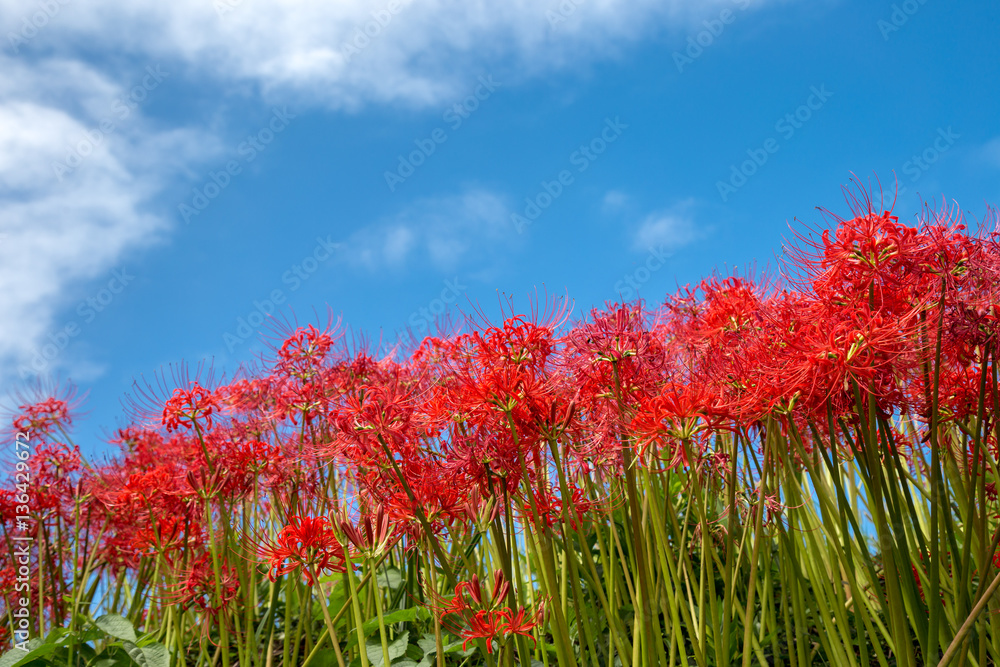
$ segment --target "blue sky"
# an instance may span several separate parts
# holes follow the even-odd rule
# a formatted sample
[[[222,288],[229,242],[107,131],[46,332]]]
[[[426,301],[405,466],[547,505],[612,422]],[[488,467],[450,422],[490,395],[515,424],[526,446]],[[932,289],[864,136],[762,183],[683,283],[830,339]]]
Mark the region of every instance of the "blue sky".
[[[304,323],[326,320],[328,308],[355,331],[391,342],[408,326],[421,334],[429,316],[445,306],[494,310],[500,293],[527,309],[536,290],[572,297],[575,315],[635,291],[652,303],[719,268],[773,265],[790,225],[824,223],[816,207],[847,213],[840,189],[853,173],[903,188],[895,211],[911,220],[925,201],[956,200],[974,223],[1000,198],[1000,7],[994,2],[615,1],[512,2],[214,0],[134,3],[0,0],[0,387],[7,394],[39,378],[71,380],[89,395],[78,438],[91,451],[121,421],[120,401],[136,378],[182,360],[231,373],[262,350],[257,323],[270,309]]]

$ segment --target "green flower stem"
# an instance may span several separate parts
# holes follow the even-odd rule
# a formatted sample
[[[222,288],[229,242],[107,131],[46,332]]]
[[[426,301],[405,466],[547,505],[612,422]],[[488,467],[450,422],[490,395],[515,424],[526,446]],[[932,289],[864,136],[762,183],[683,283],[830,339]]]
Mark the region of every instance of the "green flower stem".
[[[342,547],[344,555],[348,568],[347,578],[351,597],[351,605],[354,615],[356,635],[358,640],[358,650],[360,657],[362,667],[367,667],[369,666],[363,629],[363,619],[357,594],[357,586],[355,585],[350,558],[346,543],[343,543]]]
[[[383,614],[381,595],[377,586],[371,586],[372,589],[378,621],[383,658],[383,667],[389,667],[391,662],[388,650],[388,642]],[[365,558],[368,572],[373,581],[377,581],[373,564],[371,558]]]
[[[312,579],[319,603],[339,667],[345,667],[344,659],[341,652],[339,639],[333,622],[330,616],[325,594],[317,573],[314,568],[310,567],[309,572]],[[317,641],[316,647],[318,647],[321,642]]]

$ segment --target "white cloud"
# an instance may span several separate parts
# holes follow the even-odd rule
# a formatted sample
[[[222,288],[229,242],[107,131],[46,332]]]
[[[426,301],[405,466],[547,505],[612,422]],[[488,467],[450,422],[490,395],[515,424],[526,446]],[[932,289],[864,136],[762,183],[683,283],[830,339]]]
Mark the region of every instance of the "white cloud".
[[[984,145],[982,149],[982,155],[988,162],[997,167],[1000,167],[1000,136],[991,140]]]
[[[611,190],[606,193],[602,201],[602,207],[604,211],[608,212],[620,210],[628,204],[630,200],[629,196],[624,192],[620,190]]]
[[[718,5],[730,5],[732,0],[593,0],[570,3],[573,11],[560,10],[560,2],[531,0],[336,0],[129,0],[89,0],[85,3],[68,0],[48,0],[59,8],[28,42],[15,45],[23,52],[52,51],[75,54],[81,46],[99,44],[104,51],[178,61],[225,82],[250,81],[287,101],[289,93],[333,107],[355,107],[365,101],[436,104],[462,88],[471,70],[506,59],[510,73],[534,74],[602,57],[624,42],[633,41],[664,25],[687,25],[710,14]],[[0,0],[0,35],[18,35],[26,18],[38,11],[37,0]]]
[[[657,29],[689,27],[733,0],[585,0],[554,26],[549,13],[567,5],[553,0],[399,0],[398,6],[389,0],[69,0],[0,0],[0,48],[16,57],[0,56],[0,373],[10,369],[7,361],[29,359],[45,338],[73,286],[122,264],[129,252],[164,234],[170,225],[146,207],[174,175],[220,149],[212,134],[186,128],[183,119],[171,128],[157,127],[134,108],[103,140],[91,146],[79,167],[57,179],[52,163],[64,162],[104,120],[119,118],[110,103],[128,94],[137,82],[124,80],[121,63],[160,62],[179,80],[208,83],[222,97],[236,90],[289,104],[355,110],[366,104],[437,105],[464,91],[476,75],[489,71],[511,86],[516,80],[597,60]],[[473,190],[461,196],[417,204],[393,220],[354,238],[358,261],[371,267],[400,266],[420,255],[438,267],[449,267],[485,251],[475,245],[500,239],[504,207],[498,196]],[[645,237],[669,235],[671,227],[661,220],[640,233]]]
[[[481,261],[512,240],[512,232],[508,209],[502,197],[485,189],[471,189],[459,195],[418,200],[391,217],[364,228],[349,239],[345,245],[344,256],[348,261],[372,271],[400,269],[408,264],[426,262],[438,270],[449,271],[471,260]]]
[[[386,230],[383,247],[383,252],[385,260],[391,264],[399,264],[404,262],[414,244],[414,233],[409,227],[393,227]]]
[[[162,220],[144,210],[144,203],[159,190],[165,174],[161,164],[151,165],[149,160],[188,163],[212,143],[185,130],[158,131],[140,118],[139,110],[130,110],[125,118],[110,113],[116,94],[121,100],[122,88],[96,72],[71,61],[46,61],[32,68],[7,58],[0,59],[0,161],[0,358],[0,372],[12,373],[11,364],[29,364],[52,331],[53,318],[74,284],[97,276],[126,259],[127,252],[155,240],[165,227]],[[50,372],[59,368],[59,357],[38,362],[39,370]],[[101,122],[114,118],[115,128],[100,129]],[[57,105],[56,100],[69,98],[73,102]]]
[[[641,223],[633,236],[633,249],[639,251],[647,251],[652,248],[663,249],[673,251],[698,239],[698,233],[692,219],[686,212],[691,205],[682,205],[670,210],[658,212],[648,215]]]

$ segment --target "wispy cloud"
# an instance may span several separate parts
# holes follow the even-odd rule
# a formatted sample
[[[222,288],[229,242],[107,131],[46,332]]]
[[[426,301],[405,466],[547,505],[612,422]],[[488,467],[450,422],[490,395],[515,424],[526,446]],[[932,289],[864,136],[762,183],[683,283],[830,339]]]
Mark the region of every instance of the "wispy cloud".
[[[685,203],[666,210],[654,212],[646,216],[637,227],[632,236],[632,246],[634,250],[644,252],[652,248],[662,249],[668,252],[672,252],[697,240],[700,235],[691,215],[692,204]]]
[[[613,212],[621,210],[630,203],[630,198],[626,193],[620,190],[609,190],[602,199],[602,209],[606,212]]]
[[[470,0],[456,3],[449,0],[196,0],[68,1],[0,0],[0,179],[0,374],[35,352],[77,283],[106,274],[132,252],[169,232],[172,225],[148,207],[182,172],[189,175],[199,162],[221,152],[225,131],[177,118],[169,128],[151,121],[143,112],[143,100],[164,92],[153,88],[162,69],[177,82],[209,82],[220,98],[242,90],[250,101],[278,102],[309,108],[358,110],[371,103],[434,107],[462,92],[474,76],[488,70],[512,87],[523,79],[600,60],[656,29],[692,25],[731,0],[587,0],[555,27],[548,14],[558,9],[558,2]],[[358,263],[377,270],[425,260],[445,270],[489,251],[476,244],[501,238],[504,206],[499,196],[481,190],[419,203],[354,238]],[[668,235],[671,228],[661,221],[644,227],[643,238]],[[125,69],[146,61],[159,69],[128,73]]]
[[[502,196],[488,190],[474,188],[461,194],[417,200],[389,218],[375,222],[354,234],[345,244],[344,257],[351,263],[371,271],[398,270],[414,264],[428,264],[437,270],[450,271],[464,263],[485,261],[511,240],[511,233],[508,209]]]
[[[996,137],[985,144],[982,148],[982,155],[992,166],[1000,167],[1000,137]]]
[[[267,92],[287,96],[292,93],[333,107],[355,107],[366,101],[403,101],[413,104],[437,104],[460,87],[469,71],[485,63],[506,59],[512,72],[532,73],[570,66],[615,52],[625,41],[633,41],[665,24],[689,25],[733,0],[591,0],[578,4],[569,19],[554,27],[548,15],[559,9],[559,2],[469,0],[458,3],[447,0],[302,0],[292,3],[280,0],[133,0],[124,4],[115,0],[93,0],[84,4],[68,4],[28,38],[4,46],[22,53],[53,51],[72,54],[81,44],[100,44],[106,51],[177,61],[223,80],[256,82]],[[0,34],[22,36],[23,20],[38,9],[36,1],[0,0]]]
[[[145,204],[159,191],[170,170],[165,164],[190,163],[211,146],[212,141],[190,130],[159,130],[148,125],[135,109],[131,127],[123,127],[116,133],[101,132],[100,125],[114,102],[124,94],[122,87],[96,72],[71,61],[47,61],[34,68],[47,76],[32,77],[30,67],[0,56],[0,146],[0,251],[0,374],[36,354],[38,343],[50,330],[56,310],[63,306],[71,285],[102,275],[128,252],[156,240],[166,228],[163,220],[147,211]],[[73,169],[61,169],[74,154]],[[56,104],[67,97],[74,103]]]

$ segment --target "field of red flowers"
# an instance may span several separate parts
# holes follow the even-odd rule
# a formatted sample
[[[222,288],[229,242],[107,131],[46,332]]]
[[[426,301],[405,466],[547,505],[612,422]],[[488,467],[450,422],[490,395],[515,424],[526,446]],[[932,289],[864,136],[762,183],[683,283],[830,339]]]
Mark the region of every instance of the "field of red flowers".
[[[74,395],[64,388],[22,405],[9,423],[8,440],[26,443],[0,496],[5,552],[0,564],[3,665],[326,666],[535,665],[573,667],[708,665],[993,665],[1000,660],[998,474],[1000,236],[995,213],[967,229],[957,209],[928,209],[909,226],[859,191],[850,191],[850,216],[830,217],[829,231],[799,230],[773,275],[717,276],[668,297],[660,304],[614,303],[573,320],[560,300],[490,323],[480,315],[455,330],[377,354],[333,325],[282,330],[265,359],[226,382],[182,369],[138,386],[110,463],[87,462],[71,441]]]

